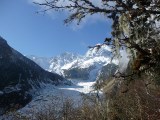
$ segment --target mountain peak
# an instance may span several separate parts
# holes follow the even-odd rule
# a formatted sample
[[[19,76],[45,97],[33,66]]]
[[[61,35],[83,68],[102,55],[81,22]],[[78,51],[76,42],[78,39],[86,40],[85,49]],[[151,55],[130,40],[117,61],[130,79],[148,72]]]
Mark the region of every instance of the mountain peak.
[[[85,56],[88,57],[102,56],[106,57],[106,56],[110,57],[111,55],[111,48],[110,47],[106,45],[102,45],[100,49],[98,49],[95,47],[96,48],[91,48],[86,52]]]
[[[4,38],[0,36],[0,45],[8,44],[7,43],[7,42]]]
[[[0,36],[0,56],[1,60],[3,57],[3,59],[8,58],[10,58],[12,53],[12,49],[8,44],[6,40]]]

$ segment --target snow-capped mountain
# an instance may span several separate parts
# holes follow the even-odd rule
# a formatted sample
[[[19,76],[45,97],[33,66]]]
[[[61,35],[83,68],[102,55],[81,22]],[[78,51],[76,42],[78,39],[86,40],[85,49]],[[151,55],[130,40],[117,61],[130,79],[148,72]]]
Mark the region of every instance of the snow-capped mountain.
[[[106,57],[111,57],[112,56],[111,51],[111,50],[108,46],[104,45],[103,46],[102,45],[100,49],[98,49],[95,47],[96,48],[91,48],[86,52],[85,57],[89,58],[90,56],[90,58],[97,57],[103,57],[101,56]]]
[[[68,81],[66,80],[61,76],[57,74],[46,71],[39,66],[34,62],[27,58],[17,51],[8,45],[6,40],[4,40],[1,36],[0,38],[0,114],[2,114],[2,113],[18,104],[21,107],[27,104],[32,98],[30,91],[36,88],[40,88],[42,84],[46,83],[50,83],[56,85],[62,83],[68,83]]]
[[[64,53],[58,56],[50,58],[43,58],[45,59],[40,61],[46,61],[44,62],[37,62],[37,60],[42,58],[43,57],[38,58],[34,56],[32,58],[28,57],[44,68],[45,64],[49,67],[44,69],[46,69],[51,72],[55,72],[59,74],[64,76],[65,78],[70,79],[90,80],[94,80],[98,79],[97,77],[100,73],[103,67],[109,64],[113,65],[117,64],[117,62],[113,60],[111,64],[111,56],[112,58],[111,50],[108,46],[104,45],[98,50],[97,48],[92,48],[87,51],[85,55],[81,56],[76,54],[68,53]],[[108,72],[110,71],[105,71]]]
[[[52,72],[56,72],[58,74],[62,75],[63,71],[62,70],[62,66],[66,65],[67,64],[72,62],[77,59],[80,59],[82,57],[80,55],[66,52],[64,53],[61,54],[61,55],[51,58],[50,63],[49,61],[50,65],[48,69],[48,71]]]
[[[51,58],[44,57],[40,57],[33,55],[31,55],[25,56],[32,60],[39,65],[44,69],[50,72],[56,73],[60,75],[62,75],[62,68],[61,70],[62,66],[63,66],[67,64],[72,62],[77,59],[80,59],[81,57],[80,55],[67,52],[63,53],[55,57],[49,57]]]
[[[81,59],[77,59],[72,62],[67,64],[61,67],[62,71],[64,77],[70,79],[79,79],[95,81],[100,73],[103,67],[109,64],[113,65],[117,62],[114,61],[114,63],[111,63],[111,58],[112,56],[111,51],[108,46],[103,45],[98,51],[97,48],[93,48],[89,49],[86,53]],[[110,71],[105,71],[108,72]]]

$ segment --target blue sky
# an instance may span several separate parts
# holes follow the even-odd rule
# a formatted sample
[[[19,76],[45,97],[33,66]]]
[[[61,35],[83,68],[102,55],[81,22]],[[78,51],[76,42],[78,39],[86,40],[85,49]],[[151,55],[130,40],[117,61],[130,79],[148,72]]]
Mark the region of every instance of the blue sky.
[[[37,14],[36,11],[40,10],[40,7],[34,5],[29,2],[29,0],[0,0],[0,36],[1,36],[6,39],[10,46],[11,46],[20,52],[25,55],[31,55],[44,56],[48,57],[55,56],[61,53],[66,52],[71,52],[76,53],[83,54],[88,50],[87,46],[92,45],[94,45],[98,43],[102,43],[105,37],[109,35],[111,30],[110,25],[111,23],[103,18],[95,17],[90,18],[85,22],[83,23],[78,27],[73,24],[68,26],[64,25],[63,21],[66,17],[66,13],[55,13]]]

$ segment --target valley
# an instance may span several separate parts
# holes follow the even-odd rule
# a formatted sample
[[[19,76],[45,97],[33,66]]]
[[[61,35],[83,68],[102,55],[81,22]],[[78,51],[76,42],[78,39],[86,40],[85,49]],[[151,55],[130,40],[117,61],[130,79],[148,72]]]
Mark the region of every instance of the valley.
[[[12,76],[4,76],[1,72],[1,80],[5,80],[3,78],[7,78],[8,82],[2,86],[0,90],[1,92],[0,97],[1,103],[0,107],[1,111],[1,118],[9,119],[11,116],[11,120],[14,112],[12,112],[8,115],[3,114],[7,111],[11,109],[16,109],[15,113],[18,114],[30,117],[39,112],[48,110],[51,106],[57,109],[61,108],[63,104],[66,100],[73,101],[75,106],[80,105],[85,97],[100,94],[102,93],[95,91],[93,87],[96,81],[101,81],[105,80],[112,74],[114,74],[117,69],[118,62],[114,59],[111,63],[111,56],[112,58],[111,52],[109,47],[105,46],[98,50],[96,48],[88,50],[85,55],[80,55],[66,52],[61,54],[61,55],[49,58],[45,57],[39,57],[32,55],[24,56],[20,53],[9,46],[5,40],[1,37],[0,42],[2,47],[1,51],[1,55],[2,59],[0,60],[4,64],[0,64],[2,69],[7,68],[4,72],[9,72],[6,70],[12,70],[13,73],[14,71],[15,81],[13,85],[13,78],[12,74],[8,74]],[[9,100],[13,95],[16,95],[13,100],[9,102],[4,102]],[[11,64],[5,67],[5,60],[9,61],[6,64]],[[14,68],[10,67],[14,65]],[[3,54],[6,52],[8,54]],[[21,90],[23,93],[22,95]]]

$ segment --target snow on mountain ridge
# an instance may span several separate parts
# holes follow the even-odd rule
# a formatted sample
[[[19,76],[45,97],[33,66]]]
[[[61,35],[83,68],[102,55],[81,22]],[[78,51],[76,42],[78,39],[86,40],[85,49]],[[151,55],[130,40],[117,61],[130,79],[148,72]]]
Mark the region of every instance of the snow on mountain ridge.
[[[32,60],[46,70],[50,72],[56,73],[62,75],[61,70],[62,66],[64,66],[66,64],[70,63],[76,59],[82,58],[81,57],[81,56],[77,54],[66,52],[64,53],[63,53],[57,56],[53,57],[48,57],[50,58],[44,57],[40,57],[33,55],[29,55],[25,56]]]
[[[93,48],[90,49],[86,52],[85,57],[89,57],[102,56],[106,56],[104,57],[112,55],[111,54],[111,48],[105,45],[102,45],[100,49],[95,48],[97,47]]]
[[[92,48],[88,50],[84,56],[79,59],[74,60],[74,61],[64,65],[64,66],[61,67],[62,70],[66,69],[64,70],[67,70],[68,69],[77,67],[82,68],[88,68],[90,66],[98,64],[101,66],[102,66],[106,64],[111,63],[111,59],[112,53],[111,55],[111,50],[108,46],[104,45],[98,50],[96,49],[98,48]],[[115,61],[113,62],[117,64]]]
[[[53,57],[51,59],[49,63],[50,63],[50,65],[48,69],[48,71],[57,73],[61,75],[62,75],[62,69],[61,68],[65,65],[69,63],[70,63],[76,59],[78,59],[82,57],[80,55],[67,52],[60,54],[59,56]]]
[[[49,62],[46,64],[50,64],[49,65],[47,69],[48,71],[57,73],[67,78],[68,79],[76,79],[76,75],[77,77],[77,79],[89,79],[95,80],[98,73],[101,69],[104,66],[110,63],[111,63],[111,59],[112,55],[111,50],[108,46],[104,45],[98,50],[96,49],[98,48],[92,48],[87,51],[85,55],[81,56],[77,54],[69,53],[67,52],[62,54],[55,57],[49,58]],[[117,62],[116,61],[112,61],[112,63],[117,64]],[[36,62],[38,62],[34,60],[36,59],[31,59]],[[43,64],[40,66],[43,67]],[[91,77],[92,75],[92,79]],[[78,77],[79,75],[79,78]]]

